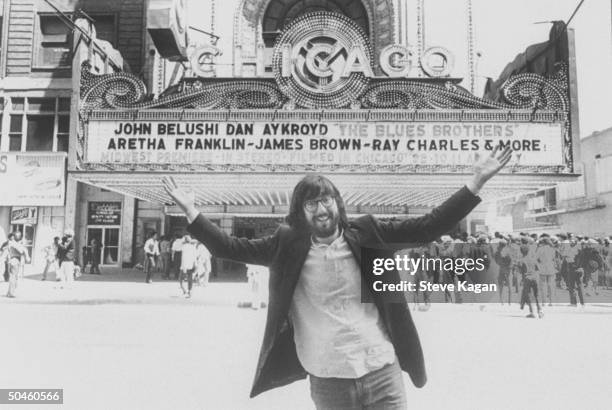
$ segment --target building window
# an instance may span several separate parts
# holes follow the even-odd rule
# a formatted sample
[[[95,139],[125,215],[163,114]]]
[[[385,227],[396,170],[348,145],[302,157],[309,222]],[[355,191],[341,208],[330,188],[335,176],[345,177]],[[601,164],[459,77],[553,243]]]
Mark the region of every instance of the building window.
[[[527,203],[527,209],[531,211],[541,211],[545,210],[545,197],[542,195],[538,195],[540,196],[532,197],[528,198]]]
[[[9,138],[9,151],[35,151],[68,152],[68,147],[70,98],[61,97],[46,97],[42,98],[12,98],[10,111]]]
[[[34,48],[32,68],[36,69],[66,69],[71,67],[71,30],[68,23],[56,14],[39,13],[36,20],[34,44],[40,46]],[[98,39],[104,40],[110,42],[115,48],[116,44],[116,16],[113,14],[91,14],[95,26]],[[64,13],[68,18],[72,18],[72,13]]]
[[[117,48],[116,39],[117,37],[116,16],[112,14],[108,15],[99,14],[90,14],[93,19],[96,32],[96,38],[101,40],[108,41],[113,47]]]
[[[610,178],[612,171],[612,156],[608,156],[604,157],[595,159],[595,181],[596,185],[597,193],[601,193],[608,192],[612,191],[612,178]]]
[[[27,115],[27,128],[26,151],[53,151],[53,131],[54,117],[47,115]]]
[[[10,115],[9,138],[9,151],[21,151],[22,149],[23,121],[23,115],[21,114],[16,115],[12,114]]]
[[[36,20],[35,31],[35,44],[33,56],[32,68],[45,69],[70,68],[71,64],[70,53],[70,30],[67,23],[55,14],[39,14]]]

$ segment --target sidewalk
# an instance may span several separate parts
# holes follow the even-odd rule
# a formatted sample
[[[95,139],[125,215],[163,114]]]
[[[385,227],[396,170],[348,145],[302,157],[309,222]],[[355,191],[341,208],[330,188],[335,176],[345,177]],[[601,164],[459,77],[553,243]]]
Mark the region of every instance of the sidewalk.
[[[186,299],[183,295],[177,280],[162,280],[159,273],[155,273],[152,284],[146,284],[144,271],[135,269],[104,268],[101,275],[84,274],[73,283],[71,289],[60,289],[60,282],[55,281],[55,273],[50,273],[46,281],[41,280],[42,274],[26,274],[24,278],[20,280],[16,299],[3,298],[7,291],[8,283],[0,281],[0,303],[77,304],[89,305],[104,304],[167,304],[229,306],[236,307],[239,302],[250,299],[249,288],[247,282],[213,282],[204,287],[194,285],[191,299]]]

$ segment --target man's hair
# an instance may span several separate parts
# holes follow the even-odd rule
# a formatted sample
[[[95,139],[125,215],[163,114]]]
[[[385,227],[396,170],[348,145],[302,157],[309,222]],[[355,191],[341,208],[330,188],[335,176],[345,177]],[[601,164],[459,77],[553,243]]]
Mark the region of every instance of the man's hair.
[[[300,230],[304,229],[309,230],[305,217],[304,210],[304,205],[306,201],[325,195],[329,195],[335,198],[340,219],[339,223],[341,228],[346,228],[348,225],[348,219],[344,203],[337,188],[328,178],[318,174],[306,175],[295,187],[292,194],[289,212],[286,218],[286,222],[292,227]]]

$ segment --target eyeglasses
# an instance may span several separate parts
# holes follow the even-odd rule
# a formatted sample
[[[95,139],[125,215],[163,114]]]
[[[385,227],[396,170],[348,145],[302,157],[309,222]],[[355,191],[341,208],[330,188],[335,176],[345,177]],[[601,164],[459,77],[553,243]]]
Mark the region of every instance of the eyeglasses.
[[[305,201],[304,206],[306,210],[310,212],[314,212],[318,207],[319,202],[320,203],[325,207],[327,208],[333,205],[334,201],[334,197],[329,195],[326,195],[318,199],[309,200]]]

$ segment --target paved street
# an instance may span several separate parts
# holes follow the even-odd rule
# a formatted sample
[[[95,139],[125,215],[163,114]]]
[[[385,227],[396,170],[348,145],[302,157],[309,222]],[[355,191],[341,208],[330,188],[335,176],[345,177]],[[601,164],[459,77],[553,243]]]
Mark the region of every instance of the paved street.
[[[149,285],[140,281],[142,272],[133,271],[125,274],[113,273],[76,282],[72,290],[56,289],[56,282],[26,279],[22,282],[20,298],[12,300],[0,296],[1,350],[0,388],[64,388],[64,409],[224,409],[299,410],[312,408],[307,383],[303,381],[262,395],[255,399],[248,399],[266,312],[236,308],[237,303],[248,295],[245,283],[213,283],[206,289],[197,288],[192,299],[183,299],[176,283],[159,281]],[[526,319],[518,307],[488,305],[482,312],[477,305],[434,305],[429,312],[413,312],[424,346],[429,379],[425,389],[415,389],[406,376],[410,408],[437,409],[607,409],[611,407],[610,376],[612,369],[612,305],[595,304],[581,310],[560,306],[547,308],[544,320]],[[0,283],[0,294],[5,295],[6,283]],[[40,408],[21,404],[17,409]]]

